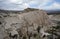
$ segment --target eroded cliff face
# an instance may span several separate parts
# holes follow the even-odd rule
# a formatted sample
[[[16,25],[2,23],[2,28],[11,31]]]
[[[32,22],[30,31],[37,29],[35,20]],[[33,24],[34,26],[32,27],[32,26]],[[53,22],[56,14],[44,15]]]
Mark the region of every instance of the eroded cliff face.
[[[10,13],[11,14],[4,14],[6,13],[2,14],[1,15],[1,20],[3,24],[2,25],[0,24],[1,25],[0,28],[1,30],[2,28],[0,37],[1,39],[5,38],[6,39],[10,39],[9,38],[7,33],[12,30],[17,30],[17,31],[21,30],[23,34],[28,34],[27,33],[27,27],[30,34],[30,32],[35,33],[35,32],[38,33],[36,31],[38,30],[36,30],[39,25],[42,29],[43,26],[44,31],[48,30],[52,25],[50,19],[48,17],[47,13],[45,11],[41,10],[36,10],[38,11],[32,11],[24,13],[19,14],[15,14],[14,12],[14,14]],[[4,27],[2,27],[2,26],[3,26]],[[20,34],[20,33],[19,32],[19,34]],[[23,35],[23,36],[24,36],[25,35]]]

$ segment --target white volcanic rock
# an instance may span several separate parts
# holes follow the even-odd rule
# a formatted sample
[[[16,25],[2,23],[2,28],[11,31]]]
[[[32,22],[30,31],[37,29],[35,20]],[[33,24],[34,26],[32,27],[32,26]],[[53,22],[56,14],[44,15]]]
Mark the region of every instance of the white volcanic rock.
[[[24,20],[22,23],[26,24],[25,23],[24,21],[29,22],[28,23],[29,25],[28,26],[33,24],[33,25],[36,30],[37,26],[44,25],[43,26],[44,27],[51,27],[51,23],[49,21],[48,14],[47,16],[46,12],[38,10],[39,11],[34,11],[26,13],[24,13],[17,16],[21,19]],[[25,25],[25,26],[26,26],[27,25]],[[42,27],[42,26],[41,26],[41,27]]]
[[[44,28],[44,31],[48,30],[52,25],[51,25],[50,19],[48,17],[47,13],[44,11],[43,10],[35,10],[35,11],[33,10],[33,11],[30,11],[30,12],[28,11],[29,12],[21,13],[21,14],[13,14],[13,16],[12,16],[12,13],[8,15],[7,17],[4,17],[4,20],[6,22],[4,26],[5,31],[9,32],[10,30],[17,30],[17,29],[21,29],[22,33],[26,34],[27,31],[27,27],[29,32],[32,32],[33,31],[34,32],[37,32],[33,30],[36,30],[39,25],[42,28],[43,27]],[[13,28],[13,27],[15,27]],[[14,28],[16,28],[14,29]],[[7,35],[7,34],[6,35]],[[1,35],[2,36],[2,35]]]

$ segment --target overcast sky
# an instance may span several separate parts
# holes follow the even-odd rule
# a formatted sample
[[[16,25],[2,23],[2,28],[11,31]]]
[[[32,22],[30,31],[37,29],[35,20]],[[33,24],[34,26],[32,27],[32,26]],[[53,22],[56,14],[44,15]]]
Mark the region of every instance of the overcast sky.
[[[14,10],[22,10],[29,7],[31,8],[35,8],[47,10],[55,10],[60,9],[60,0],[0,0],[0,9],[1,9]]]

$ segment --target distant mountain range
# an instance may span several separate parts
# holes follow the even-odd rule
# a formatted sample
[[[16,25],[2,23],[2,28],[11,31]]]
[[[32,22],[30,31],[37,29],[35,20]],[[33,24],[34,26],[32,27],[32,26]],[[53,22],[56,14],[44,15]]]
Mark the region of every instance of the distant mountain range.
[[[49,14],[60,14],[60,10],[47,10],[45,11]]]
[[[28,8],[21,11],[17,11],[11,10],[6,10],[0,9],[0,13],[25,13],[31,11],[39,10],[40,9]],[[60,10],[43,10],[47,12],[47,14],[60,14]]]
[[[31,11],[39,10],[40,9],[28,8],[20,11],[18,11],[14,10],[16,11],[12,10],[6,10],[0,9],[0,13],[23,13]]]

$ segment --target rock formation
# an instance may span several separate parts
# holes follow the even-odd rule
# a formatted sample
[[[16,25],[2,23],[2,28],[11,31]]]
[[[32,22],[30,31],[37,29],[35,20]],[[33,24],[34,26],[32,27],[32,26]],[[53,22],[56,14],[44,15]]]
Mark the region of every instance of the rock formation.
[[[4,28],[3,28],[7,34],[7,37],[9,32],[13,30],[16,30],[19,33],[19,36],[21,32],[22,32],[22,34],[23,36],[27,36],[28,33],[30,34],[31,32],[33,36],[33,33],[35,33],[36,32],[37,33],[37,27],[40,26],[40,28],[43,28],[44,32],[51,28],[50,27],[52,27],[52,25],[49,18],[48,17],[47,13],[44,11],[43,10],[38,10],[38,9],[35,10],[34,9],[30,9],[30,8],[26,9],[24,11],[20,12],[21,14],[16,14],[16,13],[13,14],[13,13],[3,14],[1,12],[2,16],[5,22],[5,25],[3,26]],[[20,32],[20,31],[22,31]],[[20,33],[19,33],[20,32]],[[40,34],[40,33],[39,34]]]

